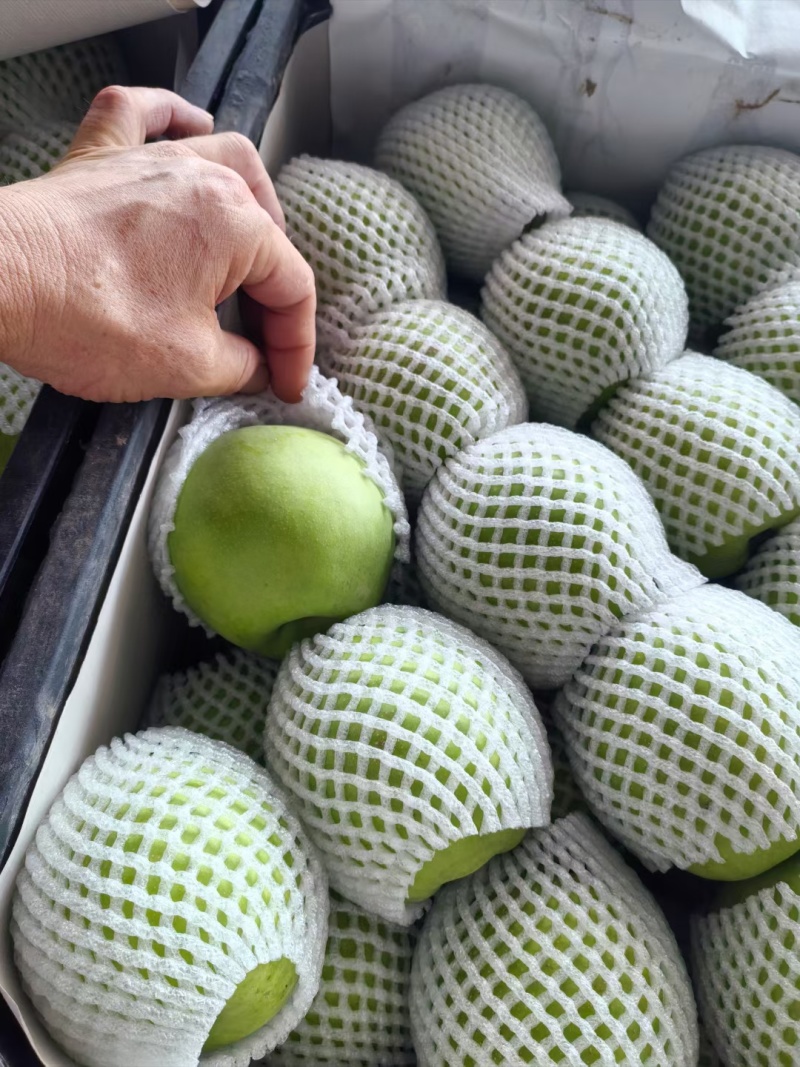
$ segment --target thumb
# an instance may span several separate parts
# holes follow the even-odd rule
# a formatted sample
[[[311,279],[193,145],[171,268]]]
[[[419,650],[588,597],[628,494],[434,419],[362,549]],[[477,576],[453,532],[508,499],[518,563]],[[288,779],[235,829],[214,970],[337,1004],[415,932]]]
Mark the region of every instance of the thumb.
[[[177,136],[196,136],[210,133],[213,128],[213,117],[206,112],[192,105],[176,94],[163,89],[135,87],[133,88],[114,85],[105,88],[96,95],[76,134],[67,157],[87,151],[104,148],[141,146],[147,139],[166,134]]]
[[[217,346],[211,366],[203,381],[196,383],[192,396],[209,396],[228,395],[234,393],[255,393],[263,391],[269,387],[269,374],[262,354],[257,347],[244,337],[220,329],[217,333]]]

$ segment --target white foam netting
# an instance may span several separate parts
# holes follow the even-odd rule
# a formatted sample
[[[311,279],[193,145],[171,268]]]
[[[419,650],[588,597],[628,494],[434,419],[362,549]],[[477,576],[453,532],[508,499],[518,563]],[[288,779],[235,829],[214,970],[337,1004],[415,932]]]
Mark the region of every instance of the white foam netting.
[[[23,133],[33,125],[55,121],[78,123],[98,91],[106,85],[126,83],[127,76],[121,52],[112,37],[100,36],[0,61],[0,135],[10,131]]]
[[[788,151],[753,145],[730,145],[706,149],[681,160],[670,170],[654,204],[647,233],[669,256],[682,275],[688,291],[692,322],[699,326],[717,326],[740,305],[768,283],[775,272],[800,265],[800,157]]]
[[[10,436],[16,436],[21,433],[36,399],[41,389],[41,382],[21,375],[8,365],[0,363],[0,433]]]
[[[513,358],[529,396],[532,417],[574,429],[611,388],[629,379],[652,373],[684,351],[688,328],[687,293],[676,269],[652,242],[629,227],[606,219],[584,217],[551,223],[523,237],[503,253],[488,273],[482,294],[482,317]]]
[[[653,898],[585,815],[570,815],[531,835],[513,852],[496,858],[475,875],[442,890],[422,928],[413,963],[411,985],[412,1029],[420,1067],[483,1067],[488,1064],[518,1065],[583,1064],[651,1063],[660,1067],[696,1067],[698,1048],[696,1011],[690,983],[674,937]]]
[[[383,921],[332,893],[330,908],[329,933],[319,991],[308,1013],[284,1043],[263,1062],[270,1067],[415,1067],[416,1059],[411,1038],[408,993],[413,949],[416,939],[414,931]]]
[[[467,312],[441,301],[408,301],[369,317],[354,328],[349,338],[320,356],[322,370],[336,379],[342,392],[352,397],[356,407],[370,417],[378,434],[390,443],[406,494],[416,503],[439,463],[474,441],[527,418],[528,406],[522,384],[509,356],[483,324]]]
[[[400,184],[380,172],[354,163],[303,156],[291,160],[280,172],[274,184],[286,217],[287,233],[314,271],[318,297],[317,320],[318,347],[323,348],[345,339],[351,326],[367,315],[407,299],[443,299],[446,292],[444,261],[432,224],[418,203]]]
[[[737,569],[733,555],[727,572],[714,557],[715,549],[741,542],[743,555],[750,537],[789,520],[800,508],[800,409],[765,381],[737,367],[728,366],[708,356],[688,353],[646,378],[627,383],[611,398],[592,425],[591,434],[626,461],[643,481],[655,503],[674,552],[715,576]]]
[[[324,871],[299,822],[268,774],[237,750],[183,730],[168,727],[115,739],[84,762],[40,825],[17,880],[11,922],[14,956],[24,987],[53,1038],[83,1067],[136,1063],[136,1067],[244,1067],[283,1041],[309,1008],[319,984],[327,933],[328,889]],[[254,1035],[216,1051],[200,1055],[210,1028],[239,983],[256,966],[285,958],[297,969],[298,983],[283,1009]]]
[[[703,581],[695,569],[670,555],[661,523],[645,488],[629,467],[598,443],[561,428],[540,424],[528,424],[506,429],[464,450],[439,468],[424,495],[417,519],[415,544],[418,570],[426,597],[433,607],[474,630],[505,654],[534,688],[553,689],[567,682],[593,644],[629,613],[640,611]]]
[[[613,635],[600,640],[557,698],[553,709],[566,741],[574,775],[592,810],[613,834],[650,868],[657,871],[723,861],[716,838],[728,839],[732,852],[743,857],[800,834],[800,634],[782,616],[732,590],[706,585],[628,621]]]
[[[694,915],[692,925],[692,957],[698,1005],[714,1045],[727,1067],[793,1067],[798,1061],[799,1025],[800,956],[797,951],[798,923],[800,919],[800,895],[787,881],[779,880],[775,885],[754,891],[743,901],[715,908],[707,913]]]
[[[528,103],[504,89],[487,85],[469,84],[446,87],[400,109],[380,133],[375,154],[376,165],[394,177],[414,194],[432,219],[451,270],[480,281],[496,257],[535,220],[567,216],[571,206],[560,193],[561,174],[556,154],[544,123]]]
[[[27,129],[23,132],[13,132],[0,139],[0,185],[9,184],[24,180],[36,178],[52,169],[66,154],[70,146],[77,127],[71,124],[63,123],[57,124],[53,123]]]
[[[566,195],[572,206],[572,218],[591,217],[605,218],[628,226],[637,231],[641,231],[641,227],[633,214],[626,208],[615,201],[600,195],[579,191],[570,191]]]
[[[796,626],[800,626],[800,520],[795,520],[776,532],[759,546],[743,569],[733,579],[734,587],[778,611]]]
[[[520,676],[492,648],[468,631],[424,610],[386,605],[362,613],[293,648],[281,666],[268,711],[264,742],[267,764],[291,794],[308,831],[323,853],[332,888],[369,911],[406,926],[421,914],[424,905],[407,901],[416,873],[438,852],[462,838],[547,824],[552,796],[552,767],[544,728],[534,703]]]
[[[279,663],[237,648],[216,655],[215,660],[192,666],[186,670],[164,675],[159,679],[143,721],[143,726],[179,726],[226,743],[242,751],[257,763],[263,764],[263,733],[267,706]]]
[[[795,402],[800,404],[800,278],[792,278],[759,292],[726,319],[726,329],[718,340],[714,355],[727,362],[756,374],[778,389]]]
[[[277,425],[300,426],[326,433],[341,441],[364,465],[365,473],[381,490],[385,505],[394,516],[395,558],[398,566],[408,562],[410,530],[403,495],[394,473],[391,455],[382,449],[369,420],[354,408],[352,400],[342,395],[334,381],[324,378],[317,367],[312,367],[308,383],[299,404],[288,404],[278,400],[270,390],[257,395],[194,400],[191,422],[181,428],[164,461],[151,505],[148,528],[148,546],[155,573],[163,589],[175,608],[186,616],[192,625],[203,627],[206,633],[212,634],[185,602],[178,588],[168,550],[168,536],[174,529],[174,517],[179,496],[191,467],[211,442],[227,431],[253,425]]]

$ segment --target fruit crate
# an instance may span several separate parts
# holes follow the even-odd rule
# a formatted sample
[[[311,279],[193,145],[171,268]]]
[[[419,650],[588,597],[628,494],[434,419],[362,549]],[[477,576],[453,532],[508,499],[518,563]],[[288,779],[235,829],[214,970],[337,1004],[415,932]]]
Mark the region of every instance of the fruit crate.
[[[749,48],[745,26],[716,24],[693,5],[690,17],[668,0],[608,0],[603,5],[567,0],[404,3],[400,0],[335,0],[332,19],[325,0],[265,0],[248,4],[227,0],[217,22],[228,14],[231,43],[223,77],[209,46],[202,48],[183,86],[185,96],[216,111],[218,129],[236,129],[256,141],[271,174],[299,151],[369,162],[372,142],[383,121],[401,104],[443,84],[483,80],[516,90],[535,105],[556,139],[568,189],[588,185],[590,191],[616,197],[642,218],[667,167],[682,155],[709,144],[742,140],[800,148],[791,80],[800,78],[800,58],[782,55],[778,64],[765,52],[743,63],[740,52]],[[187,652],[188,632],[156,587],[146,549],[146,520],[158,470],[189,410],[186,404],[153,403],[105,410],[0,675],[0,718],[6,740],[0,773],[0,922],[5,930],[12,881],[24,846],[54,796],[87,754],[116,734],[136,727],[157,672]],[[68,1067],[21,998],[6,944],[0,955],[0,988],[19,1003],[32,1046],[0,1015],[0,1052],[9,1067],[40,1063]],[[239,24],[231,12],[249,9]],[[460,296],[466,304],[475,296],[468,290]]]

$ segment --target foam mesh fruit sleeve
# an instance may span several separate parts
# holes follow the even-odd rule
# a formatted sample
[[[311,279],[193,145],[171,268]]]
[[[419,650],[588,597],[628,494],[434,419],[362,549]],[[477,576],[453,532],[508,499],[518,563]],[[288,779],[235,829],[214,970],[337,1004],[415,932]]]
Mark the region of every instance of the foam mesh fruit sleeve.
[[[332,892],[328,937],[320,987],[309,1011],[284,1043],[264,1061],[265,1067],[417,1067],[411,1036],[408,996],[413,948],[416,940],[416,932],[379,919]]]
[[[168,536],[174,529],[174,520],[178,499],[191,467],[208,445],[225,432],[247,426],[262,425],[300,426],[328,434],[339,440],[364,465],[364,472],[380,489],[386,506],[394,517],[395,559],[398,567],[408,563],[410,530],[403,495],[395,475],[391,456],[386,447],[382,448],[369,420],[354,408],[352,400],[342,395],[334,381],[324,378],[317,367],[312,367],[308,383],[299,404],[289,404],[278,400],[271,391],[251,396],[238,395],[224,398],[194,400],[192,419],[180,430],[163,463],[150,511],[148,530],[148,546],[156,577],[175,608],[187,617],[191,625],[203,627],[206,633],[212,634],[186,603],[178,588],[168,548]]]
[[[295,646],[282,663],[268,711],[265,740],[266,763],[293,798],[296,808],[325,859],[332,888],[365,909],[389,921],[409,926],[423,911],[424,900],[410,900],[417,875],[436,854],[465,839],[547,824],[552,796],[552,769],[545,731],[535,705],[519,674],[489,646],[465,629],[425,610],[387,605],[367,611]]]
[[[529,835],[514,852],[497,857],[478,873],[441,891],[425,921],[413,962],[411,985],[411,1020],[419,1067],[481,1067],[485,1064],[583,1064],[650,1063],[673,1067],[696,1067],[698,1042],[696,1011],[688,975],[671,931],[653,898],[585,815],[573,814]]]
[[[641,227],[633,214],[626,208],[617,202],[606,197],[595,194],[579,191],[571,191],[566,194],[572,208],[572,218],[582,217],[605,218],[626,225],[635,230],[641,231]]]
[[[375,153],[376,165],[402,183],[419,201],[434,223],[450,269],[476,281],[482,279],[497,256],[533,222],[569,215],[570,206],[560,192],[561,175],[558,160],[545,125],[530,105],[509,91],[489,85],[465,84],[440,89],[400,109],[389,121],[380,134]]]
[[[769,283],[778,271],[800,267],[800,156],[781,149],[752,145],[725,145],[702,150],[678,162],[669,172],[657,196],[646,233],[668,254],[686,283],[693,325],[700,327],[717,327],[740,305]]]
[[[800,409],[765,381],[737,367],[725,365],[708,356],[688,353],[648,377],[624,384],[593,422],[590,433],[629,464],[650,492],[665,527],[669,544],[677,555],[696,564],[709,577],[725,576],[741,568],[746,560],[749,542],[754,537],[791,520],[800,510]]]
[[[440,466],[425,493],[417,519],[415,547],[422,586],[430,606],[470,628],[497,647],[515,665],[534,688],[549,689],[563,685],[577,669],[593,644],[625,618],[703,581],[697,570],[670,555],[660,520],[643,485],[626,464],[601,445],[575,433],[545,424],[526,424],[506,429],[474,444]]]
[[[779,612],[796,626],[800,626],[800,519],[785,526],[763,542],[752,555],[745,567],[731,580],[735,588]]]
[[[77,126],[67,123],[51,123],[8,134],[0,141],[0,186],[39,177],[52,169],[66,154],[70,146]]]
[[[263,764],[263,732],[267,706],[277,672],[279,663],[237,648],[231,648],[225,652],[218,653],[213,660],[195,665],[185,670],[163,675],[158,681],[143,721],[144,726],[178,726],[226,743],[243,752],[256,762]]]
[[[41,383],[35,379],[24,377],[8,365],[0,363],[0,433],[9,436],[17,436],[21,433],[36,399],[41,389]]]
[[[573,429],[583,424],[608,393],[625,381],[652,373],[684,351],[688,327],[688,309],[685,289],[677,271],[666,255],[642,234],[625,225],[605,219],[584,217],[549,223],[525,235],[499,256],[486,278],[482,294],[482,319],[510,353],[527,390],[532,418]]]
[[[796,403],[800,403],[800,278],[788,277],[758,293],[738,308],[725,321],[725,329],[719,338],[714,353],[719,359],[748,371],[764,379]]]
[[[519,377],[506,351],[480,321],[461,309],[442,301],[404,301],[363,320],[342,343],[321,354],[318,360],[324,372],[335,378],[341,391],[352,398],[356,407],[370,417],[377,433],[391,445],[406,494],[417,501],[439,463],[474,441],[527,418],[528,405]]]
[[[378,171],[353,163],[299,156],[283,166],[274,186],[284,211],[288,235],[314,271],[318,298],[317,317],[318,346],[322,348],[346,338],[349,329],[364,317],[400,301],[412,299],[444,299],[446,289],[444,261],[433,226],[416,200],[397,182]]]
[[[594,813],[616,837],[651,870],[664,871],[673,866],[713,877],[724,875],[725,864],[734,861],[745,867],[770,866],[795,848],[800,832],[800,634],[778,614],[735,591],[707,584],[628,620],[613,634],[600,639],[555,701],[554,714],[562,730],[577,783]]]
[[[116,739],[87,759],[65,788],[38,829],[16,882],[11,923],[14,958],[24,987],[54,1040],[77,1062],[88,1067],[136,1063],[138,1067],[243,1067],[284,1040],[310,1007],[319,985],[327,932],[328,890],[324,870],[300,823],[268,774],[237,750],[184,730],[166,727]],[[282,1010],[251,1036],[213,1052],[201,1053],[213,1023],[245,975],[258,965],[287,958],[296,970],[297,982]]]

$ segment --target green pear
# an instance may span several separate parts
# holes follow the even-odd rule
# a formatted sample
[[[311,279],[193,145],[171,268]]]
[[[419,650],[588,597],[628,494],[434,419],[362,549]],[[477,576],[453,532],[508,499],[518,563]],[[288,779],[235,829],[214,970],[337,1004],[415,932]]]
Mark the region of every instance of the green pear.
[[[4,364],[0,364],[0,474],[4,469],[11,456],[41,388],[41,383],[33,379],[24,377],[12,368]]]
[[[626,621],[600,640],[554,702],[554,713],[565,739],[573,772],[591,809],[605,827],[651,870],[665,871],[674,866],[711,880],[738,881],[767,870],[800,849],[800,784],[793,770],[800,759],[800,633],[777,613],[737,592],[705,585]]]
[[[268,710],[264,741],[267,765],[292,797],[310,835],[324,855],[332,887],[363,908],[391,922],[408,925],[422,912],[424,903],[444,884],[473,872],[495,854],[516,847],[529,828],[547,823],[552,795],[552,768],[544,730],[534,702],[518,674],[488,645],[463,628],[422,609],[385,605],[357,616],[292,649],[281,666]]]
[[[527,391],[532,419],[575,429],[587,428],[594,415],[623,382],[652,374],[684,351],[688,325],[687,297],[679,274],[665,254],[640,233],[626,225],[603,218],[578,217],[549,223],[525,235],[500,255],[488,273],[482,293],[482,318],[513,359]]]
[[[178,588],[189,606],[209,627],[233,643],[266,656],[281,658],[294,642],[379,602],[389,577],[394,549],[393,518],[377,485],[366,474],[361,462],[336,438],[307,428],[270,425],[245,427],[224,433],[210,444],[191,467],[179,496],[168,548]]]
[[[651,1064],[661,1067],[696,1067],[698,1049],[696,1011],[690,982],[674,938],[652,897],[585,815],[572,814],[528,836],[516,851],[499,856],[473,876],[441,891],[425,920],[413,960],[410,997],[412,1034],[420,1062],[429,1067],[482,1067],[489,1064],[574,1065]]]
[[[590,433],[629,464],[650,492],[665,527],[670,546],[677,555],[697,566],[709,578],[727,577],[745,565],[753,540],[783,525],[800,513],[800,409],[768,383],[737,367],[725,365],[710,357],[689,352],[645,378],[623,385],[593,422]]]
[[[257,1058],[271,1050],[308,1010],[319,984],[327,929],[328,889],[324,871],[300,824],[267,773],[237,750],[182,729],[167,727],[117,739],[86,761],[43,821],[16,882],[10,930],[21,981],[52,1037],[78,1063],[91,1067],[113,1064],[197,1063],[201,1053],[234,1046],[239,1057]]]
[[[752,555],[744,569],[732,579],[734,587],[778,611],[796,626],[800,626],[800,520],[795,520],[784,527],[763,542]]]
[[[638,221],[628,209],[611,199],[600,195],[578,191],[570,191],[566,195],[573,208],[571,218],[588,217],[605,218],[626,225],[635,230],[641,231]]]
[[[800,157],[785,150],[755,145],[722,145],[697,152],[676,163],[668,173],[655,202],[647,230],[648,236],[668,254],[683,278],[688,292],[692,324],[700,331],[717,331],[729,314],[770,282],[776,272],[800,265]]]

